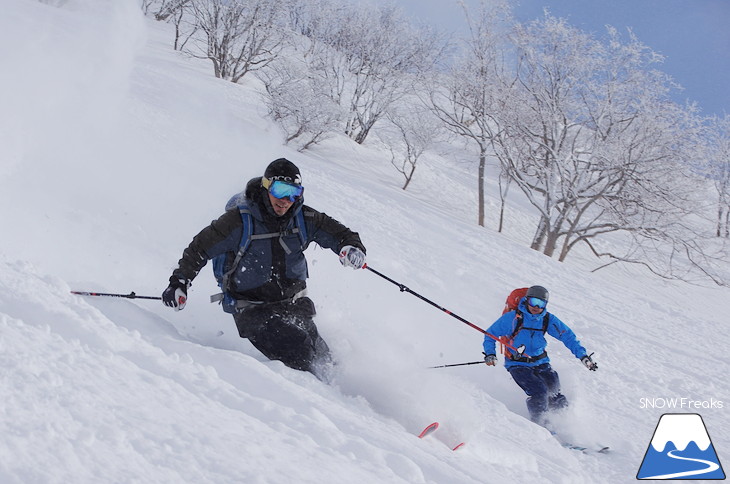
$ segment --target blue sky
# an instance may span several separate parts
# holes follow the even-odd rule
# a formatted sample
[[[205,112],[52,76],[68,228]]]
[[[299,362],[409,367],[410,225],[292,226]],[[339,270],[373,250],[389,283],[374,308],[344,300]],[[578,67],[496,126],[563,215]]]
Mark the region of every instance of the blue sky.
[[[571,24],[596,35],[602,35],[607,24],[623,30],[629,26],[641,41],[666,58],[662,70],[671,75],[685,90],[674,99],[679,102],[689,99],[698,103],[704,115],[730,115],[730,0],[524,0],[514,3],[517,19],[524,21],[540,16],[545,6],[555,16],[568,19]],[[455,0],[390,0],[393,4],[400,6],[408,13],[428,23],[453,31],[463,25],[463,15]],[[480,0],[466,0],[468,5],[478,6]]]

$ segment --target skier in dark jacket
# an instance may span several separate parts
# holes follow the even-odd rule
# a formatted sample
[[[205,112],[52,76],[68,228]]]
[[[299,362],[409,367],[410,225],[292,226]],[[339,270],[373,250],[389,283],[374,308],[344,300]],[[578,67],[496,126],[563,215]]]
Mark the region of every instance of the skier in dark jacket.
[[[552,369],[546,350],[547,342],[544,334],[548,334],[559,340],[590,370],[595,371],[597,367],[572,330],[556,316],[546,311],[549,293],[543,286],[532,286],[521,300],[516,311],[511,311],[504,314],[487,329],[487,333],[497,337],[508,337],[512,347],[520,351],[519,355],[505,347],[505,366],[514,380],[528,396],[527,405],[531,420],[542,425],[547,423],[546,412],[567,407],[568,403],[566,397],[560,393],[560,385],[558,373]],[[496,363],[495,340],[485,335],[483,346],[486,364],[493,367]]]
[[[332,362],[329,348],[319,334],[313,319],[316,313],[312,300],[306,296],[307,264],[303,252],[311,241],[334,251],[344,266],[359,269],[365,266],[365,249],[358,235],[334,219],[303,204],[303,188],[299,169],[289,160],[280,158],[268,165],[263,176],[249,181],[244,192],[233,197],[226,206],[226,212],[195,236],[179,261],[162,296],[164,304],[179,310],[184,307],[190,283],[209,260],[225,254],[228,303],[224,308],[232,313],[240,336],[247,339],[269,359],[280,360],[289,367],[310,372],[324,379]],[[251,241],[235,267],[231,267],[240,248],[244,225],[242,211],[250,213],[253,226]],[[305,226],[300,230],[296,221],[301,212]]]

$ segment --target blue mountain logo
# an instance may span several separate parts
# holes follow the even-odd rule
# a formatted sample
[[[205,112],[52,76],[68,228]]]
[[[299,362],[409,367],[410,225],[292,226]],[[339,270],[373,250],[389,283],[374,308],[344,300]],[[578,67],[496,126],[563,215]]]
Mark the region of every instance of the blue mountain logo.
[[[650,479],[659,480],[682,479],[722,480],[726,477],[701,416],[697,414],[664,414],[660,419],[636,477],[640,479]]]

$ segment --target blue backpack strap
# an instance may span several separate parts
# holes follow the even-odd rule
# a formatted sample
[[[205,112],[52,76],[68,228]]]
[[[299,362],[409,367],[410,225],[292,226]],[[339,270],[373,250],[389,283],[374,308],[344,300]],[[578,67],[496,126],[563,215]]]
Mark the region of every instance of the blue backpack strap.
[[[304,217],[304,212],[303,207],[297,212],[295,219],[296,230],[300,240],[302,248],[305,248],[308,242],[307,237],[307,232],[306,223]]]
[[[210,302],[224,302],[224,310],[231,312],[226,307],[226,303],[229,298],[227,295],[230,276],[234,273],[238,263],[250,244],[253,231],[253,219],[247,206],[242,205],[238,207],[242,222],[242,227],[241,240],[239,244],[239,248],[231,264],[225,264],[229,259],[229,253],[225,253],[217,256],[213,259],[213,271],[219,286],[223,292],[210,296]],[[238,196],[233,196],[229,202],[230,203]]]
[[[253,235],[253,218],[247,206],[239,206],[239,212],[242,219],[242,233],[239,248],[231,265],[229,270],[222,276],[221,287],[224,291],[228,291],[228,284],[230,276],[234,273],[241,259],[250,245]]]
[[[306,247],[308,242],[307,237],[307,230],[304,218],[303,211],[299,209],[294,218],[294,227],[291,229],[285,230],[281,232],[251,235],[251,239],[278,238],[281,246],[287,255],[292,252],[285,242],[283,237],[294,234],[297,234],[300,240],[302,251]]]
[[[237,205],[242,221],[242,230],[239,248],[234,257],[230,265],[225,264],[229,254],[222,254],[213,259],[213,269],[220,288],[224,292],[210,297],[212,302],[224,301],[224,310],[226,305],[225,301],[229,298],[228,293],[228,287],[230,278],[235,271],[248,248],[253,240],[272,238],[279,238],[280,242],[286,253],[291,252],[284,242],[282,237],[285,233],[278,232],[274,233],[254,234],[254,219],[249,209],[245,204]],[[304,217],[303,210],[299,210],[295,217],[295,227],[287,232],[290,234],[296,233],[300,239],[302,250],[307,246],[307,230]],[[236,194],[229,201],[226,208],[230,210],[230,205],[239,201],[242,194]],[[229,268],[226,272],[226,266]]]
[[[242,230],[241,239],[238,250],[228,271],[221,275],[220,286],[223,291],[227,291],[230,276],[234,273],[241,259],[249,247],[252,240],[271,238],[281,238],[282,234],[278,232],[261,234],[254,234],[254,221],[250,211],[246,205],[238,206],[242,221]],[[307,238],[306,236],[307,232],[301,209],[297,214],[295,222],[296,226],[291,232],[298,234],[303,248],[306,244]],[[288,248],[282,241],[282,245],[287,253],[290,252]]]

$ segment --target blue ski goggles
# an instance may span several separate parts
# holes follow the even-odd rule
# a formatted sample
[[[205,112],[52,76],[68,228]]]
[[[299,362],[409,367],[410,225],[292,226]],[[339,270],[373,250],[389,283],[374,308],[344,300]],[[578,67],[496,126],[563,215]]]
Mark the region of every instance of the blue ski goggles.
[[[303,194],[304,188],[300,185],[295,185],[279,180],[272,180],[265,178],[262,179],[262,184],[268,191],[271,195],[278,199],[288,198],[292,202],[296,202]]]
[[[546,307],[547,303],[548,302],[544,300],[536,297],[531,297],[527,299],[527,303],[529,306],[536,307],[543,309]]]

